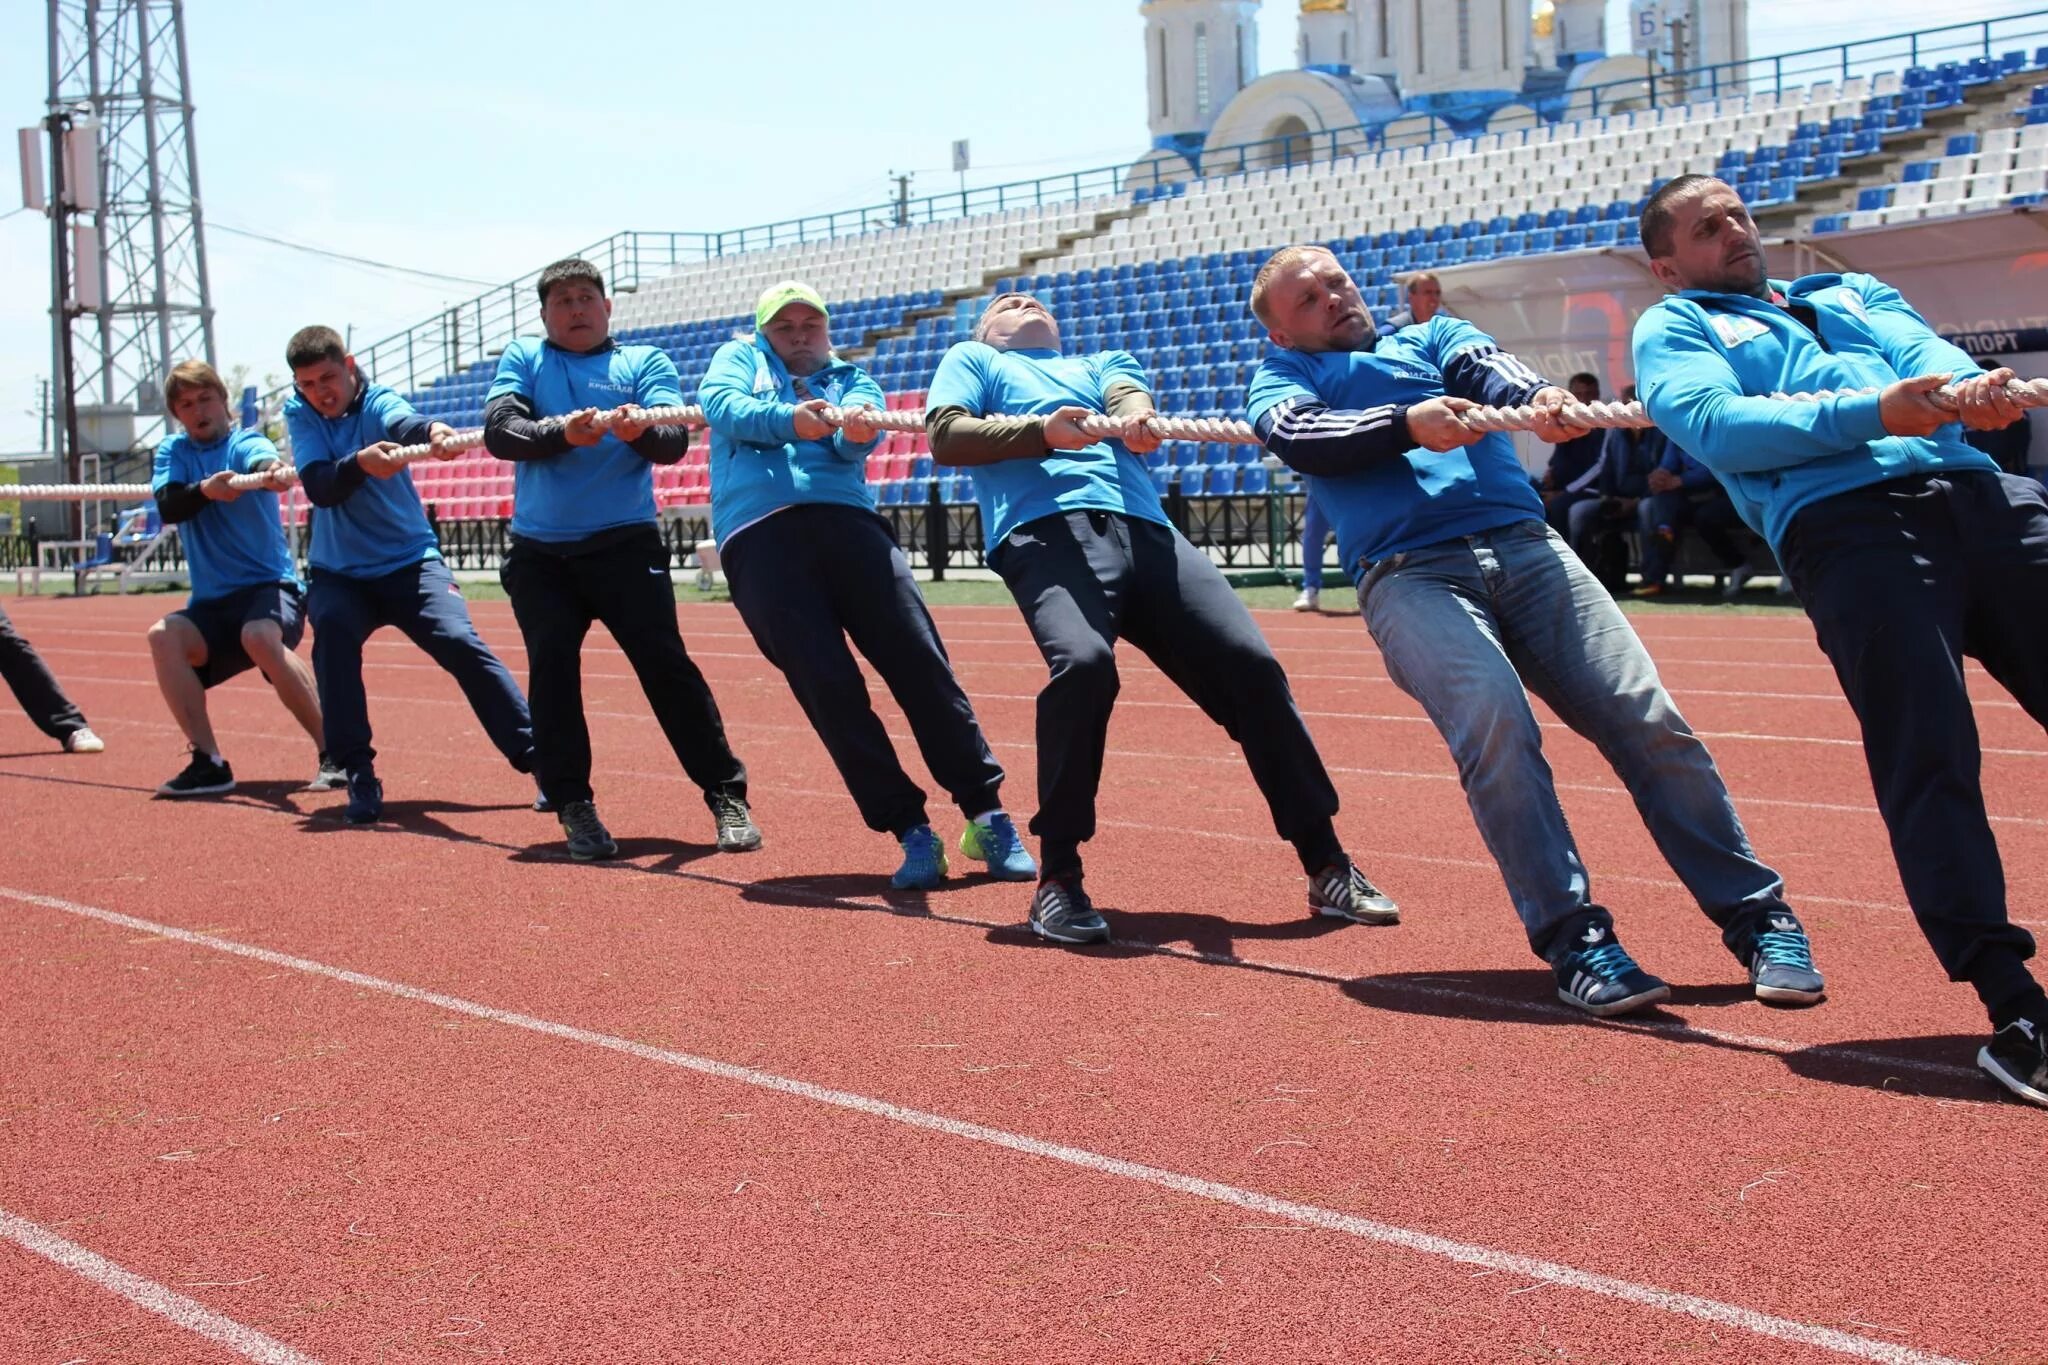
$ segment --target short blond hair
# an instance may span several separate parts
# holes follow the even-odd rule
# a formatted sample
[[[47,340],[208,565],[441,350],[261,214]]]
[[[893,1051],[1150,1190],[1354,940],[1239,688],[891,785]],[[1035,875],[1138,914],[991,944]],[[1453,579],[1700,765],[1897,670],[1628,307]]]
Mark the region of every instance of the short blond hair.
[[[1440,278],[1434,272],[1425,270],[1416,272],[1407,279],[1404,292],[1410,296],[1422,283],[1434,284],[1441,288]]]
[[[228,393],[225,383],[214,367],[202,360],[187,360],[173,367],[164,383],[163,400],[167,409],[175,405],[181,395],[188,389],[210,389],[217,393],[224,402],[228,401]]]
[[[1270,328],[1271,323],[1267,313],[1267,296],[1278,276],[1297,267],[1314,256],[1328,256],[1334,258],[1334,254],[1329,248],[1311,244],[1298,244],[1285,247],[1276,252],[1261,266],[1254,280],[1250,297],[1250,310],[1257,321]]]

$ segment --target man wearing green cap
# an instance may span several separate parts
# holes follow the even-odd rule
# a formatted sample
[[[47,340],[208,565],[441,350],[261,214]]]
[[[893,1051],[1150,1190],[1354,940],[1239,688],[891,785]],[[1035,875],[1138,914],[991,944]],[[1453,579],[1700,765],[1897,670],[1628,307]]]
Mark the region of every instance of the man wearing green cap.
[[[515,463],[515,512],[501,576],[526,645],[536,773],[543,795],[559,817],[571,856],[580,861],[613,858],[620,851],[596,812],[580,669],[582,644],[593,624],[602,623],[626,656],[673,751],[714,815],[718,848],[746,852],[762,844],[748,807],[746,771],[728,745],[716,700],[680,638],[670,574],[670,554],[659,533],[650,466],[681,461],[690,439],[687,427],[655,422],[647,409],[682,405],[679,378],[669,356],[648,345],[619,345],[609,336],[611,305],[596,267],[573,257],[545,267],[537,284],[545,339],[520,338],[505,347],[486,401],[485,443],[492,456]]]
[[[935,888],[948,871],[946,849],[930,827],[924,793],[905,772],[874,709],[847,639],[868,659],[905,713],[926,765],[967,819],[961,849],[1002,879],[1029,880],[1037,870],[999,800],[1003,771],[993,758],[904,557],[875,508],[864,461],[881,436],[871,417],[884,395],[867,373],[832,354],[826,302],[810,287],[790,280],[767,289],[756,306],[756,334],[726,343],[713,358],[698,390],[711,434],[712,528],[736,606],[765,656],[782,671],[848,787],[866,825],[901,841],[904,861],[891,883],[906,890]]]

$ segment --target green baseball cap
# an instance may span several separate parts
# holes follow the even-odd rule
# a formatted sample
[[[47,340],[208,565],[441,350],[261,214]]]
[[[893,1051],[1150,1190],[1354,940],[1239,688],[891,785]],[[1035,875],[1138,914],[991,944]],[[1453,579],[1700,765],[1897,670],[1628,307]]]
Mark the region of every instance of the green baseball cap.
[[[755,318],[757,330],[764,330],[768,323],[784,308],[792,303],[802,303],[829,317],[829,311],[824,301],[814,289],[803,283],[791,280],[775,284],[762,293],[757,303]]]

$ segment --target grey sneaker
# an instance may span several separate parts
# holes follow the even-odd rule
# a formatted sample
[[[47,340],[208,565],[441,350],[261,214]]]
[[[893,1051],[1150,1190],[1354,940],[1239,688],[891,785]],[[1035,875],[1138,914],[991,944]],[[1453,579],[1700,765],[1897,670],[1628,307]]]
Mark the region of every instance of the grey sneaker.
[[[309,782],[304,790],[312,792],[325,792],[345,789],[348,782],[348,772],[329,757],[325,750],[318,754],[318,767],[315,777]]]
[[[571,857],[578,861],[604,860],[616,857],[620,849],[599,818],[592,801],[567,802],[557,816],[565,835]]]
[[[1349,859],[1328,866],[1309,880],[1308,904],[1311,915],[1338,918],[1364,924],[1387,925],[1398,923],[1400,914],[1397,904],[1374,886]]]
[[[762,833],[752,820],[749,807],[743,799],[723,792],[713,792],[706,798],[716,820],[717,848],[723,852],[754,851],[762,846]]]
[[[1030,907],[1029,926],[1032,932],[1053,942],[1072,945],[1109,941],[1110,937],[1109,925],[1095,909],[1077,877],[1071,880],[1047,879],[1039,884]]]
[[[1786,910],[1774,910],[1763,913],[1736,944],[1736,956],[1748,968],[1757,1000],[1783,1005],[1812,1005],[1824,997],[1824,979],[1814,966],[1809,938],[1795,915]]]

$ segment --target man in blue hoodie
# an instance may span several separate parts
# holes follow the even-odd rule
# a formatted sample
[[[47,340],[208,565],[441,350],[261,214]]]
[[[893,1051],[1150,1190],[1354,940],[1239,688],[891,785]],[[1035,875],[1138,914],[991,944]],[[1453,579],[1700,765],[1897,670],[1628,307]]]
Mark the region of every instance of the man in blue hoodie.
[[[713,357],[698,391],[710,431],[712,527],[734,603],[766,658],[783,672],[870,828],[898,838],[904,858],[891,883],[899,889],[934,889],[948,872],[946,849],[930,827],[923,790],[903,771],[846,641],[850,636],[901,706],[928,768],[967,818],[960,848],[1002,880],[1030,880],[1037,872],[999,798],[1003,774],[957,681],[909,565],[875,508],[864,461],[882,438],[870,415],[885,399],[870,376],[832,353],[827,304],[814,290],[794,281],[771,286],[757,302],[755,335],[727,342]]]
[[[1662,686],[1652,661],[1607,592],[1544,520],[1544,508],[1504,433],[1478,433],[1460,418],[1472,406],[1533,404],[1547,412],[1535,435],[1556,444],[1577,430],[1559,415],[1566,396],[1466,322],[1445,316],[1379,339],[1354,282],[1328,250],[1294,246],[1275,254],[1255,279],[1252,307],[1276,346],[1253,376],[1247,410],[1268,451],[1303,473],[1337,529],[1341,558],[1393,681],[1424,707],[1452,750],[1474,819],[1503,876],[1534,951],[1553,966],[1558,998],[1601,1018],[1666,1000],[1670,987],[1637,965],[1616,939],[1612,914],[1592,898],[1590,880],[1562,812],[1525,687],[1600,749],[1624,782],[1659,849],[1750,975],[1757,998],[1779,1004],[1814,1004],[1824,992],[1803,928],[1784,902],[1780,877],[1756,858],[1718,771]]]
[[[499,751],[520,772],[532,771],[533,733],[526,701],[504,665],[479,638],[459,588],[446,566],[408,470],[390,454],[400,446],[447,442],[454,430],[421,417],[393,390],[365,382],[337,331],[313,325],[292,335],[285,352],[298,392],[283,408],[293,454],[308,499],[320,510],[313,518],[308,613],[314,629],[313,662],[331,758],[349,773],[345,821],[359,826],[379,819],[383,805],[362,674],[363,644],[376,629],[389,624],[406,634],[455,679]]]
[[[487,396],[485,446],[495,457],[515,463],[515,508],[502,578],[526,644],[537,772],[543,797],[558,814],[572,858],[582,861],[617,857],[618,847],[596,813],[580,670],[582,643],[592,624],[602,622],[628,659],[668,742],[715,817],[717,847],[725,852],[758,849],[762,839],[748,808],[745,770],[727,742],[716,700],[680,638],[668,553],[658,527],[650,466],[680,462],[690,441],[686,426],[653,422],[646,409],[682,405],[677,373],[670,357],[650,345],[619,346],[609,334],[611,303],[596,267],[571,257],[544,268],[537,286],[545,339],[520,338],[505,348]]]
[[[1119,688],[1115,651],[1119,637],[1138,647],[1239,744],[1281,836],[1294,846],[1307,877],[1310,914],[1372,924],[1396,923],[1399,910],[1347,858],[1333,826],[1339,799],[1294,702],[1283,670],[1248,612],[1214,564],[1171,526],[1140,455],[1159,448],[1147,376],[1128,352],[1065,356],[1057,321],[1036,297],[1014,293],[997,296],[986,308],[971,339],[948,350],[927,393],[927,424],[936,461],[971,469],[982,513],[989,564],[1005,579],[1051,671],[1037,700],[1038,810],[1030,828],[1040,837],[1043,868],[1028,920],[1033,933],[1057,943],[1107,941],[1110,929],[1083,888],[1080,846],[1096,832],[1096,802],[1111,710]],[[1120,440],[1092,436],[1079,424],[1105,415],[1118,425]]]
[[[1979,1066],[2017,1097],[2048,1107],[2048,997],[2026,967],[2034,937],[2009,920],[1999,853],[1984,810],[1978,737],[1961,660],[1976,657],[2037,721],[2048,717],[2048,628],[2039,606],[2048,589],[2048,509],[2040,483],[2003,474],[1961,432],[2006,426],[2024,413],[2003,391],[2010,370],[1982,374],[1967,354],[1940,338],[1897,292],[1866,274],[1816,274],[1787,283],[1768,279],[1759,234],[1739,194],[1724,182],[1695,174],[1670,181],[1647,202],[1640,227],[1653,272],[1671,293],[1638,320],[1632,346],[1646,409],[1673,442],[1713,469],[1748,524],[1767,539],[1790,578],[1859,721],[1876,795],[1911,909],[1950,979],[1971,983],[1989,1013],[1994,1037],[1979,1051]],[[1769,395],[1825,393],[1817,402],[1790,402]]]
[[[1668,441],[1662,458],[1646,481],[1651,494],[1639,504],[1638,512],[1642,549],[1640,596],[1659,596],[1670,590],[1669,577],[1684,530],[1694,528],[1727,575],[1726,596],[1736,597],[1749,577],[1745,551],[1734,537],[1741,523],[1731,501],[1709,468]]]
[[[290,486],[290,471],[271,442],[258,431],[235,428],[224,383],[211,365],[194,359],[173,367],[163,387],[165,406],[184,430],[165,439],[155,451],[151,488],[164,523],[177,525],[191,583],[189,603],[151,626],[147,636],[161,693],[193,751],[187,767],[157,789],[161,796],[178,798],[231,792],[236,780],[220,751],[207,711],[205,691],[253,667],[259,670],[319,749],[319,767],[309,790],[332,790],[346,778],[324,749],[321,713],[312,672],[294,651],[304,631],[303,594],[281,526],[277,492]],[[262,487],[240,490],[230,483],[238,475],[264,474]]]

